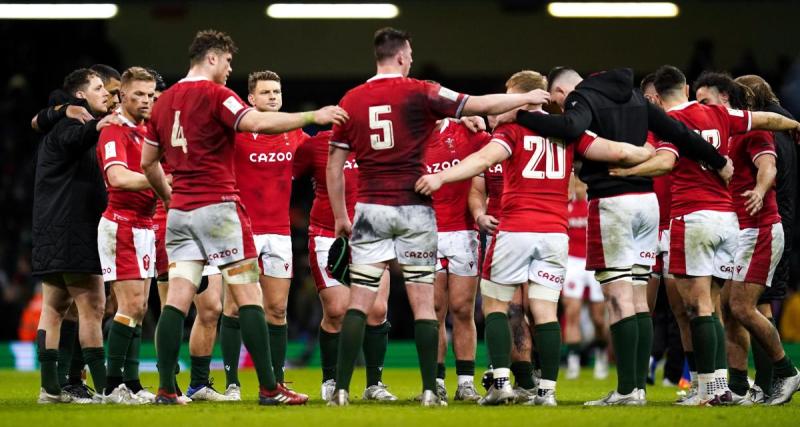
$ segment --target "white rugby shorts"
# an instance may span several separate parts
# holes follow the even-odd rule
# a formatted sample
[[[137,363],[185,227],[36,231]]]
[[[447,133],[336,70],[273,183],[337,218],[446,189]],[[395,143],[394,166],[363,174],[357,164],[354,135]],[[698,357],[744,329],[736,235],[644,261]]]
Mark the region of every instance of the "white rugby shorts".
[[[351,250],[351,264],[358,265],[379,263],[395,259],[402,265],[425,266],[435,266],[437,249],[437,231],[435,215],[432,207],[423,205],[392,206],[362,203],[356,203],[350,244]]]
[[[293,257],[291,236],[276,234],[254,234],[254,240],[255,248],[258,255],[258,261],[263,275],[276,278],[292,279],[293,275]]]
[[[659,208],[657,199],[654,193],[630,194],[590,200],[587,230],[587,269],[596,270],[631,267],[635,265],[651,266],[655,264],[658,241]]]
[[[739,236],[738,219],[735,212],[725,212],[706,210],[702,210],[685,215],[672,218],[670,225],[670,247],[668,273],[674,275],[684,275],[697,277],[706,276],[712,276],[726,280],[733,278],[733,267]]]
[[[98,226],[97,244],[104,282],[145,279],[155,277],[155,232],[149,228],[137,228],[128,223],[113,221],[101,216]]]
[[[438,232],[438,242],[436,272],[442,271],[459,276],[474,277],[478,275],[478,232],[475,230],[461,230],[463,231]]]
[[[562,293],[564,297],[576,299],[583,299],[586,287],[589,289],[589,300],[592,302],[603,302],[604,298],[601,286],[594,276],[594,272],[586,269],[586,259],[569,256],[568,261],[565,282]]]

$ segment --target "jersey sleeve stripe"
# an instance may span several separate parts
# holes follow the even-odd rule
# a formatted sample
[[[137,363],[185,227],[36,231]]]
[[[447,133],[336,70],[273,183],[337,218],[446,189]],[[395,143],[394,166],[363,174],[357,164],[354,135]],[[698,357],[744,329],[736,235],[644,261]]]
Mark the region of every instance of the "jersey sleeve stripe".
[[[238,115],[238,116],[235,121],[233,126],[234,130],[238,132],[239,130],[239,124],[242,118],[248,113],[254,109],[250,107],[245,109]]]
[[[762,151],[757,153],[753,156],[752,157],[752,161],[755,162],[757,158],[763,155],[770,155],[777,158],[777,154],[776,151],[772,150],[764,150]]]
[[[499,139],[494,138],[490,141],[499,144],[511,155],[513,154],[513,152],[511,148],[506,142]]]
[[[157,147],[159,147],[159,144],[157,142],[150,140],[146,138],[144,138],[145,143],[149,144],[150,145]]]
[[[680,156],[679,152],[676,150],[672,148],[668,147],[659,147],[655,149],[657,150],[655,151],[667,151],[672,153],[677,157],[679,158]]]
[[[748,119],[747,132],[748,132],[751,130],[752,126],[752,112],[748,111],[745,111],[745,115],[746,114]]]
[[[126,167],[124,168],[128,168],[128,167],[127,163],[120,161],[113,161],[104,165],[104,170],[106,170],[110,167],[114,165],[120,165]]]
[[[466,103],[469,97],[470,96],[465,94],[461,102],[456,111],[455,118],[460,118],[461,116]]]
[[[349,151],[351,148],[349,144],[338,142],[331,140],[329,143],[329,145],[334,146],[338,148],[344,149]]]
[[[578,148],[579,153],[578,154],[582,156],[586,155],[585,154],[591,147],[593,145],[597,142],[597,135],[589,132],[590,131],[585,131],[592,136],[593,136],[593,138],[589,143],[583,144],[578,144],[576,148]]]

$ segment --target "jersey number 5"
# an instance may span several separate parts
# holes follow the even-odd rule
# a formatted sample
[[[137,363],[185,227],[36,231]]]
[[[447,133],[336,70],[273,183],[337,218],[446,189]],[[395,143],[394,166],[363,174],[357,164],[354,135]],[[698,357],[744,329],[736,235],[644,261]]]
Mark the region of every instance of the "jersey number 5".
[[[188,142],[184,135],[184,131],[180,123],[180,111],[176,109],[175,113],[171,136],[171,146],[176,147],[181,147],[184,154],[188,153]]]
[[[391,113],[391,105],[381,105],[379,106],[373,106],[369,107],[369,111],[370,129],[375,130],[380,130],[382,134],[371,134],[370,139],[371,145],[374,150],[383,150],[390,149],[394,146],[393,129],[391,120],[387,119],[380,119],[379,115]]]
[[[561,179],[565,177],[565,164],[566,158],[564,145],[553,143],[549,139],[538,136],[525,136],[523,142],[525,151],[534,151],[530,159],[522,173],[523,177],[529,179]],[[543,156],[545,159],[545,166],[543,171],[540,166]]]

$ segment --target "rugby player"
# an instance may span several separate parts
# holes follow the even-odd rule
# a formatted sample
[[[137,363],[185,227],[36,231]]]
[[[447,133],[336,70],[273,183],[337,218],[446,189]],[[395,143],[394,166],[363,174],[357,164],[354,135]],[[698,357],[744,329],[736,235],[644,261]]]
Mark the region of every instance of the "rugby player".
[[[349,300],[350,289],[335,278],[327,268],[329,251],[335,239],[334,234],[335,223],[328,196],[326,178],[326,169],[331,131],[323,131],[305,141],[297,150],[293,173],[294,177],[311,176],[314,187],[315,198],[311,209],[308,233],[309,262],[322,306],[322,316],[319,332],[320,354],[322,369],[321,398],[327,402],[334,394],[337,358],[341,328]],[[382,381],[383,366],[388,343],[388,334],[392,325],[386,320],[389,292],[389,271],[385,270],[381,278],[377,298],[368,312],[363,345],[366,373],[366,387],[362,396],[364,400],[393,401],[398,400]],[[347,213],[352,217],[358,190],[358,165],[355,160],[355,153],[350,153],[343,167]]]
[[[588,294],[590,318],[594,327],[594,340],[592,346],[594,353],[594,378],[605,379],[608,374],[607,329],[605,322],[605,309],[602,289],[591,271],[586,269],[586,232],[588,212],[588,202],[586,198],[586,185],[573,175],[570,181],[570,201],[568,207],[569,256],[563,292],[564,321],[566,325],[564,333],[564,340],[568,350],[566,379],[578,379],[580,372],[581,322],[581,309],[584,298]]]
[[[727,386],[725,366],[727,362],[720,355],[724,346],[724,331],[718,319],[713,316],[712,276],[722,281],[731,279],[738,235],[738,223],[732,201],[724,182],[702,164],[687,158],[678,159],[680,151],[673,144],[661,142],[658,148],[659,154],[650,161],[633,168],[614,171],[613,176],[639,175],[646,176],[661,175],[675,169],[672,175],[672,201],[671,208],[669,273],[676,277],[677,288],[690,316],[690,327],[698,375],[698,405],[715,405],[727,403],[732,399]],[[752,129],[796,129],[799,124],[776,114],[727,109],[721,106],[711,107],[688,101],[688,87],[683,73],[675,67],[663,66],[656,73],[655,85],[663,106],[670,115],[694,129],[722,154],[728,154],[728,136],[746,133]]]
[[[235,184],[233,157],[235,132],[281,133],[310,124],[344,123],[348,113],[337,107],[326,107],[320,110],[302,113],[259,112],[247,107],[235,93],[223,85],[232,70],[230,64],[236,48],[229,35],[213,30],[199,31],[189,49],[190,67],[187,77],[166,90],[154,107],[142,154],[142,167],[151,185],[168,210],[166,241],[170,265],[167,301],[158,323],[156,341],[158,349],[160,385],[156,403],[178,404],[174,376],[181,340],[183,322],[201,279],[204,263],[219,267],[225,284],[231,284],[231,295],[238,307],[243,342],[253,359],[259,382],[259,403],[264,405],[287,404],[303,404],[307,399],[277,384],[271,365],[267,327],[258,282],[259,272],[249,219],[241,208]],[[170,187],[159,162],[162,155],[173,169],[173,191]]]
[[[487,251],[489,268],[483,271],[482,291],[487,345],[493,369],[494,384],[479,403],[485,405],[507,403],[515,398],[509,379],[511,340],[507,313],[508,305],[517,287],[527,282],[529,305],[534,321],[534,337],[541,360],[542,373],[535,398],[528,404],[556,406],[555,389],[560,359],[561,333],[557,318],[558,299],[563,285],[568,255],[567,214],[569,180],[575,150],[584,157],[633,165],[647,160],[652,154],[648,149],[597,138],[588,133],[578,142],[578,146],[544,138],[517,124],[509,123],[495,128],[492,142],[454,167],[436,174],[423,176],[416,184],[416,190],[426,195],[438,190],[442,184],[472,178],[490,166],[506,160],[504,175],[503,213],[496,237]],[[526,70],[513,75],[507,84],[509,94],[522,93],[547,87],[546,79],[538,73]],[[530,103],[523,108],[545,114],[540,103]]]
[[[445,405],[436,395],[436,361],[438,353],[438,323],[435,319],[433,280],[437,244],[435,216],[428,198],[415,193],[414,186],[422,171],[425,144],[438,119],[488,113],[498,114],[525,104],[546,102],[545,92],[540,90],[522,94],[501,94],[469,97],[436,84],[407,78],[413,57],[408,33],[390,28],[377,30],[374,39],[377,74],[365,83],[349,91],[339,103],[352,117],[346,124],[334,126],[327,166],[328,191],[335,219],[335,235],[351,237],[351,288],[349,308],[343,322],[337,366],[336,391],[330,405],[346,405],[349,399],[348,392],[357,352],[363,339],[366,313],[373,305],[382,275],[389,262],[397,259],[406,281],[406,289],[415,319],[415,335],[423,383],[422,406]],[[360,170],[359,195],[352,225],[349,219],[345,201],[343,168],[350,151],[354,151]]]
[[[729,187],[738,219],[739,230],[732,282],[722,290],[722,312],[725,322],[729,382],[733,404],[748,405],[756,403],[747,378],[747,357],[751,337],[762,344],[774,366],[773,374],[778,380],[775,385],[777,394],[766,402],[779,405],[790,400],[800,381],[794,366],[783,350],[777,329],[756,307],[762,293],[771,286],[776,267],[783,253],[784,239],[774,185],[777,172],[775,142],[772,132],[754,130],[730,139],[730,155],[736,171]],[[725,73],[702,73],[695,84],[696,97],[699,103],[740,109],[750,107],[746,98],[753,93],[734,95],[746,90]],[[774,390],[767,390],[771,396]]]
[[[143,141],[145,119],[149,117],[156,86],[154,77],[141,67],[132,67],[125,71],[121,78],[120,94],[122,101],[120,105],[119,117],[124,124],[103,128],[96,148],[98,160],[103,172],[108,194],[108,204],[98,226],[98,246],[104,283],[109,281],[117,300],[117,309],[109,330],[107,366],[107,383],[104,401],[110,403],[135,404],[150,403],[150,399],[140,398],[123,383],[123,370],[137,327],[141,335],[141,325],[146,311],[151,279],[155,274],[155,237],[152,227],[152,218],[155,207],[155,197],[141,169],[141,145]],[[138,345],[131,356],[138,360]]]
[[[261,274],[259,278],[268,325],[272,365],[278,382],[283,384],[287,342],[287,329],[286,312],[293,270],[293,257],[289,218],[289,208],[292,185],[292,166],[297,148],[308,136],[301,128],[284,133],[272,135],[244,132],[237,133],[235,155],[236,180],[242,202],[251,219],[259,265]],[[282,89],[279,75],[272,71],[257,71],[248,76],[248,101],[258,112],[278,112],[282,106]],[[223,340],[223,357],[226,367],[226,382],[228,386],[239,384],[237,366],[241,343],[227,338]],[[223,333],[232,333],[234,338],[241,335],[231,330],[236,328],[238,315],[233,298],[225,298]]]

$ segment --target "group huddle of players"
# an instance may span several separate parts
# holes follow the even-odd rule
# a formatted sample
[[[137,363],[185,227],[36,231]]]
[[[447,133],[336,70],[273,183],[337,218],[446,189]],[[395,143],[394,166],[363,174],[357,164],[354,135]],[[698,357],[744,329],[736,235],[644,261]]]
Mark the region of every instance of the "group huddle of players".
[[[367,373],[366,400],[397,401],[380,378],[390,326],[386,319],[390,263],[400,268],[413,315],[422,384],[419,400],[423,406],[447,405],[443,360],[447,349],[445,317],[451,314],[458,386],[454,398],[490,406],[508,403],[554,406],[563,337],[557,314],[560,299],[580,301],[590,283],[599,343],[595,376],[607,375],[605,341],[610,341],[617,362],[618,387],[587,406],[643,405],[653,336],[648,285],[654,264],[666,283],[692,373],[692,391],[679,405],[784,404],[800,386],[800,374],[783,352],[775,327],[756,308],[783,252],[783,234],[775,200],[775,132],[797,130],[800,123],[747,103],[746,87],[767,84],[753,75],[734,80],[719,74],[697,89],[698,102],[690,102],[685,76],[673,66],[661,67],[641,90],[634,89],[631,70],[611,70],[583,79],[573,70],[558,67],[546,78],[535,71],[519,71],[506,80],[507,93],[471,97],[435,83],[407,78],[413,60],[409,35],[387,27],[375,33],[376,76],[346,93],[338,105],[303,113],[281,113],[281,78],[269,70],[250,74],[248,104],[225,86],[235,46],[229,36],[213,30],[199,32],[191,46],[189,75],[162,92],[154,73],[135,66],[122,73],[119,109],[86,124],[101,132],[92,148],[107,187],[108,203],[96,230],[103,281],[110,282],[117,306],[108,337],[107,364],[87,362],[97,392],[93,396],[61,388],[57,329],[43,332],[38,346],[42,377],[40,403],[79,402],[182,404],[192,400],[241,400],[237,369],[243,343],[258,373],[260,405],[303,404],[310,398],[285,386],[286,308],[293,267],[288,211],[293,179],[310,175],[316,187],[308,240],[311,269],[324,311],[319,333],[323,376],[321,394],[330,406],[347,405],[355,361],[363,350]],[[144,390],[138,380],[138,349],[150,280],[157,277],[162,308],[156,332],[160,384],[156,395]],[[108,94],[99,76],[87,69],[71,73],[70,95],[85,100],[93,117],[106,113]],[[747,380],[747,354],[750,337],[764,347],[773,369],[769,391],[751,388]],[[485,395],[474,387],[476,340],[474,309],[480,287],[490,368],[484,375]],[[184,397],[175,381],[184,320],[193,302],[199,314],[190,339],[191,381]],[[219,316],[227,390],[217,393],[207,375]],[[568,345],[580,341],[574,315],[565,335]],[[309,124],[334,126],[311,137],[300,129]],[[604,334],[602,300],[607,302],[610,337]],[[576,354],[570,353],[568,378],[577,376]],[[548,104],[560,106],[564,114],[547,114],[542,108]]]

